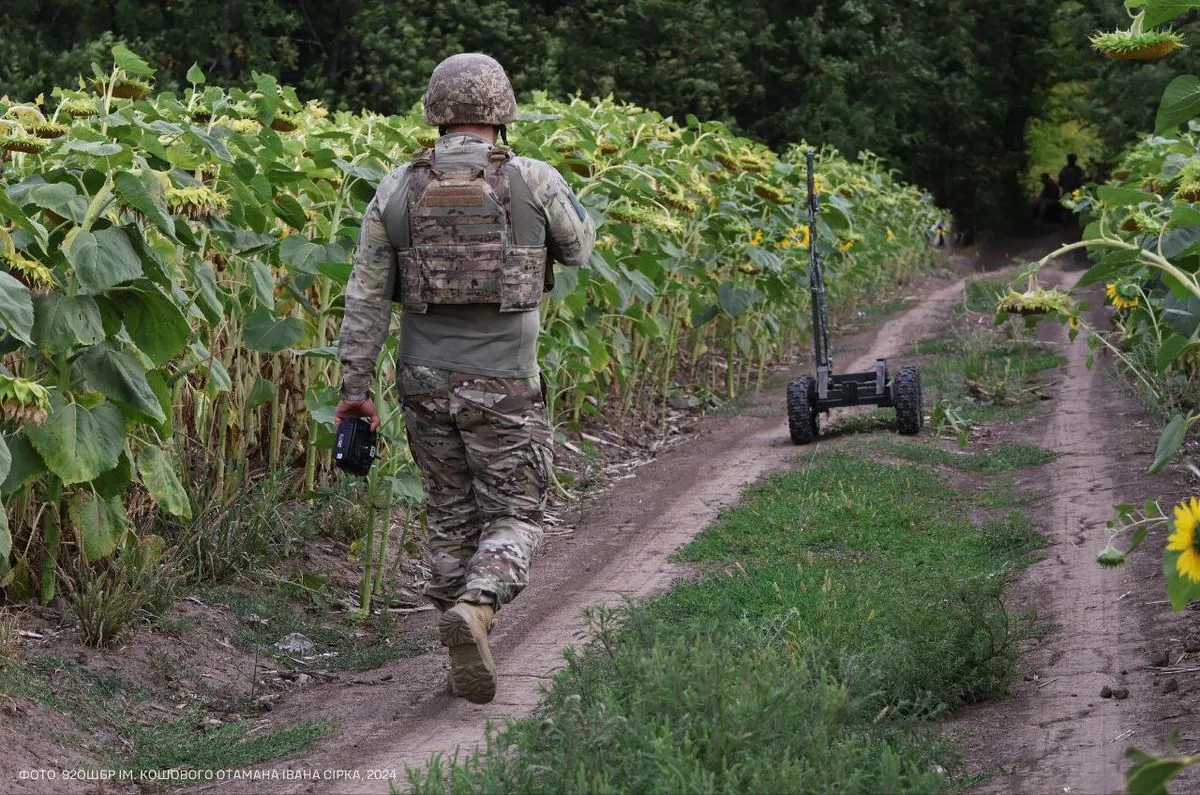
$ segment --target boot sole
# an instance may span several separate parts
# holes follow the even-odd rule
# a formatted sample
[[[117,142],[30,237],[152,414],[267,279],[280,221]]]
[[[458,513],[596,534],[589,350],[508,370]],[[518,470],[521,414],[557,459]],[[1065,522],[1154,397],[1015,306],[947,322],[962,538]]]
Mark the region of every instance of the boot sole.
[[[453,610],[444,613],[439,622],[441,645],[448,647],[451,663],[450,682],[453,692],[473,703],[485,704],[494,700],[496,689],[496,673],[485,633],[478,631],[474,623]]]

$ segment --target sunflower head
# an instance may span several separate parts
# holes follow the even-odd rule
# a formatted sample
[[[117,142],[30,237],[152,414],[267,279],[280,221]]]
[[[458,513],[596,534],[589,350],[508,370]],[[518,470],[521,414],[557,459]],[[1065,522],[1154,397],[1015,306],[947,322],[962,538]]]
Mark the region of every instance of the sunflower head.
[[[605,211],[607,216],[617,221],[636,224],[647,223],[650,219],[651,213],[643,208],[627,201],[618,201],[608,206]]]
[[[1200,582],[1200,538],[1195,531],[1200,520],[1200,499],[1193,497],[1175,506],[1173,513],[1172,531],[1168,539],[1167,550],[1180,553],[1176,563],[1177,574],[1194,582]]]
[[[95,99],[89,96],[76,96],[63,99],[59,107],[61,113],[72,117],[83,118],[97,114],[97,109]]]
[[[45,265],[35,260],[30,259],[15,251],[6,252],[0,249],[0,267],[19,280],[35,294],[43,294],[57,286],[53,271]]]
[[[297,130],[302,119],[298,114],[284,113],[279,113],[274,118],[269,125],[271,129],[280,132],[291,132]]]
[[[738,161],[729,155],[724,153],[716,153],[713,158],[726,169],[732,172],[736,173],[742,170]]]
[[[166,190],[166,197],[167,203],[172,213],[183,214],[194,220],[223,216],[228,208],[228,201],[225,196],[211,188],[201,186],[180,188],[171,187]]]
[[[1040,286],[1033,286],[1021,293],[1011,289],[1004,294],[997,303],[997,311],[1001,313],[1013,313],[1025,316],[1038,316],[1055,314],[1070,316],[1076,313],[1075,303],[1069,294],[1055,288],[1044,288]]]
[[[29,134],[23,131],[0,132],[0,149],[10,152],[19,152],[27,154],[40,154],[48,148],[45,140]]]
[[[754,154],[748,154],[739,158],[737,162],[743,171],[754,173],[763,173],[769,170],[771,164],[766,159]]]
[[[1109,545],[1098,553],[1096,559],[1098,564],[1104,567],[1113,568],[1123,565],[1125,561],[1125,554],[1116,548]]]
[[[39,383],[21,378],[0,374],[0,417],[11,423],[41,425],[47,419],[50,406],[50,392]]]
[[[1106,295],[1114,307],[1120,310],[1136,308],[1139,304],[1139,296],[1137,286],[1130,283],[1123,282],[1106,284]]]
[[[147,81],[128,76],[117,77],[111,87],[111,94],[113,98],[138,100],[144,98],[152,88],[152,84]],[[97,80],[93,84],[96,91],[102,94],[108,92],[109,86],[105,81]]]
[[[1161,59],[1183,45],[1181,36],[1171,29],[1146,31],[1120,30],[1096,34],[1090,38],[1093,48],[1109,58],[1123,60],[1151,61]]]

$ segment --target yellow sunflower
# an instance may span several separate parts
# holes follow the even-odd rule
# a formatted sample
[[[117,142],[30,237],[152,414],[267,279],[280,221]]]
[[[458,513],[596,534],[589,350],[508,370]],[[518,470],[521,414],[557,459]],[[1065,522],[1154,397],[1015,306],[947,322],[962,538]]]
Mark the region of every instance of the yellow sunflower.
[[[886,229],[886,240],[889,242],[893,242],[895,238],[894,234],[890,227]]]
[[[838,245],[838,249],[843,252],[848,252],[854,245],[854,240],[846,240]]]
[[[1167,550],[1180,552],[1176,565],[1178,574],[1194,582],[1200,582],[1200,539],[1197,535],[1196,528],[1200,518],[1200,500],[1194,497],[1174,507],[1174,530],[1169,537]]]
[[[1113,283],[1106,284],[1106,292],[1109,299],[1113,306],[1118,309],[1131,309],[1136,308],[1139,304],[1139,298],[1135,295],[1127,295],[1134,290],[1126,285],[1119,286]]]
[[[756,229],[751,237],[750,244],[753,246],[758,246],[761,244],[763,237],[763,231],[760,229]]]
[[[1068,324],[1070,329],[1074,330],[1078,330],[1080,327],[1080,321],[1078,316],[1071,315],[1068,319]]]

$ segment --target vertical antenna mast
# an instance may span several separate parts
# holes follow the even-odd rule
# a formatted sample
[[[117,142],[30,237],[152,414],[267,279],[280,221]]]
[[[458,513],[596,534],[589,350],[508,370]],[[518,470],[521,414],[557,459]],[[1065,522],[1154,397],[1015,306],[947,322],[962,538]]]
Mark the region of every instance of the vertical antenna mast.
[[[806,151],[806,161],[808,204],[809,252],[810,265],[809,276],[812,308],[814,351],[817,367],[827,367],[832,373],[832,362],[830,354],[828,319],[823,276],[817,242],[817,235],[819,216],[819,196],[816,190],[815,182],[814,149],[810,146]]]

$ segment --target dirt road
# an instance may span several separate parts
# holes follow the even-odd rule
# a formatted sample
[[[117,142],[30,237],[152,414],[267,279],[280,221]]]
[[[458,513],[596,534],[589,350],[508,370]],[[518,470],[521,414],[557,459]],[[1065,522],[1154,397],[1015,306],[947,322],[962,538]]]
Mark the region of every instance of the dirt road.
[[[1163,615],[1161,578],[1155,579],[1154,552],[1146,552],[1137,565],[1115,572],[1098,568],[1094,561],[1113,502],[1157,496],[1165,484],[1140,477],[1149,462],[1154,439],[1142,411],[1103,368],[1088,369],[1084,340],[1068,345],[1064,329],[1047,330],[1067,359],[1051,413],[1011,430],[1020,440],[1053,449],[1060,457],[1037,471],[1042,481],[1021,486],[1048,494],[1038,517],[1049,542],[1043,559],[1031,567],[1014,590],[1015,607],[1036,610],[1048,630],[1022,664],[1027,674],[1012,698],[968,710],[947,723],[964,740],[969,768],[987,777],[980,792],[1105,793],[1121,790],[1127,745],[1161,748],[1161,717],[1188,718],[1159,686],[1160,672],[1145,663],[1162,637],[1186,633],[1185,619]],[[446,657],[441,649],[387,666],[358,683],[334,682],[303,691],[274,714],[276,722],[332,717],[342,729],[294,767],[391,772],[427,762],[432,753],[466,753],[483,739],[487,723],[526,714],[538,703],[539,689],[560,665],[562,648],[578,641],[583,606],[661,592],[680,574],[666,558],[736,500],[743,486],[820,447],[796,448],[789,443],[780,393],[763,397],[779,410],[766,417],[740,416],[702,421],[691,439],[607,490],[583,516],[573,536],[557,540],[537,563],[531,588],[503,612],[493,640],[501,678],[497,701],[480,708],[445,693]],[[853,356],[839,357],[841,371],[868,369],[877,356],[901,364],[913,340],[937,333],[950,306],[962,299],[963,280],[917,297],[917,305],[861,341]],[[386,782],[294,783],[292,792],[387,792]],[[1045,281],[1072,285],[1080,273],[1054,268],[1045,272]],[[1131,691],[1126,700],[1100,698],[1105,685]],[[241,793],[236,783],[204,790]]]
[[[1159,672],[1149,662],[1155,646],[1154,636],[1181,634],[1187,621],[1162,606],[1165,595],[1158,563],[1162,540],[1151,537],[1132,565],[1119,570],[1102,569],[1095,562],[1114,503],[1158,497],[1166,483],[1142,477],[1153,457],[1155,433],[1137,404],[1103,363],[1088,369],[1089,350],[1082,337],[1074,344],[1067,343],[1065,328],[1046,328],[1047,341],[1058,345],[1068,364],[1056,390],[1053,414],[1020,430],[1024,440],[1060,453],[1058,459],[1039,470],[1048,482],[1025,484],[1032,490],[1049,494],[1039,513],[1040,528],[1048,539],[1043,558],[1028,569],[1014,590],[1018,607],[1034,611],[1049,630],[1022,662],[1027,673],[1017,685],[1015,697],[969,710],[950,723],[967,738],[969,765],[990,778],[974,791],[986,793],[1109,793],[1123,791],[1127,746],[1158,750],[1165,732],[1160,722],[1172,705],[1158,691]],[[1053,269],[1044,272],[1044,282],[1071,288],[1082,274]],[[1101,286],[1093,288],[1091,321],[1106,328]],[[1126,698],[1102,698],[1104,688],[1129,690]]]
[[[295,767],[387,772],[426,763],[433,752],[464,752],[482,741],[487,723],[527,714],[538,702],[539,688],[561,664],[563,647],[578,642],[583,607],[600,602],[618,602],[624,595],[643,596],[664,590],[678,574],[665,558],[713,520],[721,508],[735,502],[743,486],[783,466],[802,451],[789,443],[781,393],[765,396],[781,409],[771,417],[738,417],[702,422],[691,439],[605,492],[566,541],[558,541],[535,565],[530,589],[502,612],[492,639],[501,680],[496,701],[481,708],[445,693],[445,653],[440,649],[375,671],[370,682],[325,684],[305,691],[273,714],[276,722],[317,718],[333,718],[343,728]],[[916,307],[881,326],[856,359],[843,355],[838,362],[841,371],[870,369],[876,356],[894,359],[898,367],[914,340],[935,330],[948,306],[959,300],[964,282],[958,280],[931,293],[914,296]],[[387,783],[354,782],[341,784],[296,783],[293,792],[388,792]],[[228,784],[200,790],[225,793],[251,791],[253,784]]]

